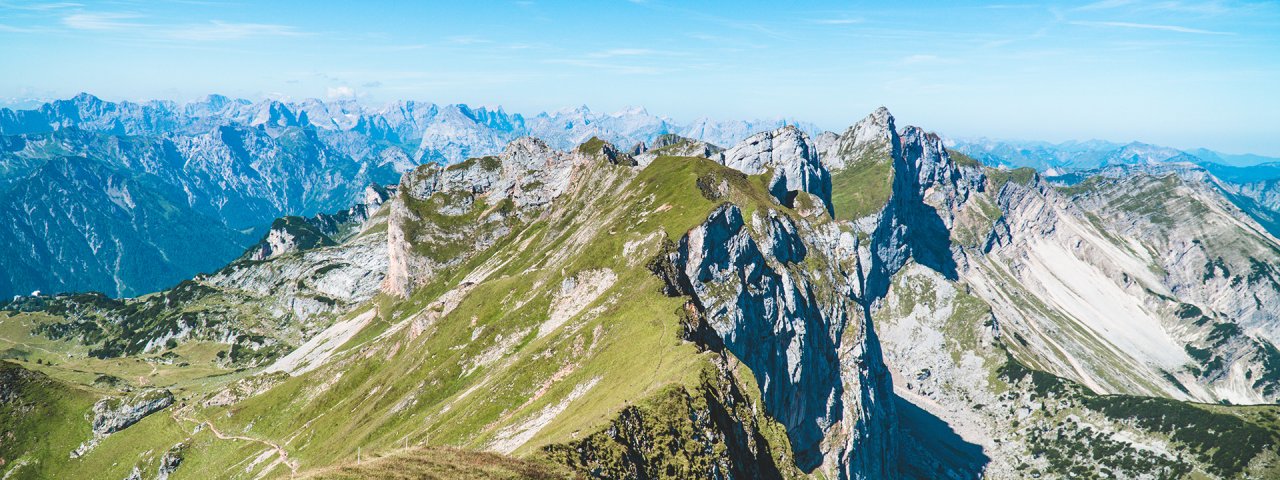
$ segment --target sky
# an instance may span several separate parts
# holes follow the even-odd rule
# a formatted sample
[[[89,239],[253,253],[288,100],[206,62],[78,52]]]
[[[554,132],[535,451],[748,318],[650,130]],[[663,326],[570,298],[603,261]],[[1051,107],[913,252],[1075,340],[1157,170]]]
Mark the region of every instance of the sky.
[[[380,1],[111,1],[39,2],[0,0],[0,100],[66,98],[84,90],[109,100],[194,100],[212,92],[246,98],[356,98],[371,105],[398,99],[494,106],[526,114],[586,104],[598,112],[638,105],[681,122],[704,116],[718,119],[797,118],[831,130],[841,130],[883,104],[904,124],[918,125],[947,136],[1054,141],[1096,139],[1280,156],[1280,2],[1104,0],[1078,3],[962,2],[836,2],[608,0],[557,2],[543,0],[422,2]]]

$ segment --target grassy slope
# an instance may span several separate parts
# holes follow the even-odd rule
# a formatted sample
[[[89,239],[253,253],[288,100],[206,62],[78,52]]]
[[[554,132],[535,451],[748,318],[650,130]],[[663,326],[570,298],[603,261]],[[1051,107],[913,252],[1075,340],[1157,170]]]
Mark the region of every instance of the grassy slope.
[[[832,202],[836,218],[842,220],[852,220],[878,212],[887,204],[891,193],[894,174],[892,160],[886,148],[880,149],[872,148],[859,157],[848,161],[845,168],[832,174]]]
[[[40,373],[29,371],[11,362],[0,362],[0,461],[0,470],[6,478],[53,478],[50,474],[75,446],[89,437],[90,427],[81,415],[94,403],[94,395],[84,390],[69,387]]]
[[[263,365],[301,341],[303,327],[292,313],[275,312],[268,299],[249,291],[222,288],[194,281],[185,281],[170,289],[132,299],[112,299],[93,293],[43,297],[5,305],[6,310],[0,310],[0,357],[75,385],[98,385],[105,394],[117,388],[160,387],[203,394],[250,373],[246,365]],[[196,324],[197,337],[170,341],[149,353],[140,352],[150,339],[180,329],[182,324]],[[385,232],[388,208],[380,209],[361,236]],[[232,346],[209,333],[226,324],[243,333]],[[321,312],[311,317],[310,323],[323,326],[338,315]],[[268,337],[279,342],[255,349],[244,346]],[[240,260],[231,265],[262,264],[261,268],[273,268],[274,259],[263,262]],[[277,260],[281,262],[294,261],[293,257]]]
[[[416,447],[392,452],[382,456],[364,459],[360,462],[325,468],[303,473],[300,478],[333,480],[378,478],[385,479],[463,480],[533,480],[574,478],[574,474],[563,467],[543,461],[517,459],[490,453],[477,452],[445,447]]]
[[[625,406],[676,386],[695,392],[710,358],[679,338],[676,312],[685,300],[661,296],[659,280],[643,267],[665,238],[677,238],[704,219],[717,204],[701,195],[695,184],[699,176],[725,169],[706,159],[662,158],[638,175],[614,166],[594,169],[548,213],[526,222],[492,248],[441,274],[405,301],[382,297],[371,302],[380,316],[336,355],[330,365],[286,381],[263,394],[227,407],[195,408],[204,393],[195,390],[180,392],[180,404],[113,435],[81,461],[57,463],[54,474],[76,476],[90,471],[126,474],[134,463],[153,468],[159,455],[180,442],[189,445],[174,479],[213,474],[221,476],[286,475],[290,472],[265,443],[214,438],[207,428],[193,434],[196,422],[209,421],[222,433],[278,443],[303,470],[352,463],[360,451],[366,455],[429,444],[484,450],[520,434],[528,425],[546,424],[523,432],[529,441],[512,453],[539,456],[543,445],[570,440],[603,427]],[[563,280],[581,272],[606,268],[617,275],[615,284],[560,327],[539,339],[538,329],[548,318]],[[486,280],[468,288],[460,303],[446,314],[415,327],[412,320],[437,315],[442,309],[436,298],[455,289],[476,269],[493,270]],[[737,184],[728,199],[754,210],[770,200],[757,178]],[[575,401],[572,391],[590,388]],[[563,410],[573,414],[545,415]]]
[[[53,340],[32,332],[36,326],[62,320],[42,313],[0,312],[0,346],[4,346],[3,355],[5,359],[69,384],[84,385],[102,384],[105,376],[118,378],[121,386],[204,390],[202,386],[211,382],[218,383],[228,381],[241,374],[241,370],[219,367],[214,364],[218,352],[226,352],[226,345],[203,342],[189,342],[162,353],[138,356],[100,359],[87,355],[91,347],[72,340]]]

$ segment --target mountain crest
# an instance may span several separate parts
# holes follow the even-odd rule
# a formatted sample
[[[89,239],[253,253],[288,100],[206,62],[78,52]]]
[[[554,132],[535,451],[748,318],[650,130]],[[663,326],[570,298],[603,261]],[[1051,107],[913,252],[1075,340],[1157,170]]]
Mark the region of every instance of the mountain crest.
[[[768,190],[781,203],[789,207],[794,206],[796,192],[807,192],[819,198],[829,214],[833,213],[831,197],[831,178],[820,162],[818,153],[807,135],[795,126],[788,125],[772,131],[759,133],[724,151],[721,155],[721,161],[724,165],[750,175],[772,171]]]

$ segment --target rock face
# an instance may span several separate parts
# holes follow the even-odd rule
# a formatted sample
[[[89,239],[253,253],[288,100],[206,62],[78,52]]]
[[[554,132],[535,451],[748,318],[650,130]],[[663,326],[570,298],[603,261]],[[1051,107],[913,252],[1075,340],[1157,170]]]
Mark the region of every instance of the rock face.
[[[723,151],[722,164],[750,175],[760,174],[768,170],[772,172],[769,188],[770,193],[784,205],[794,206],[794,192],[808,192],[823,200],[825,206],[831,213],[831,177],[819,161],[818,152],[809,140],[808,136],[794,126],[788,126],[771,132],[763,132],[752,136],[735,146]]]
[[[636,158],[640,165],[647,165],[660,155],[698,157],[713,159],[719,159],[724,149],[716,145],[703,141],[672,134],[665,134],[653,139],[651,146],[642,142],[635,145],[631,152]]]
[[[1222,181],[1219,185],[1227,196],[1239,207],[1266,229],[1273,236],[1280,237],[1280,177],[1265,179],[1241,179],[1234,182],[1227,180]],[[1269,165],[1272,170],[1280,171],[1280,165]]]
[[[573,165],[589,160],[586,153],[569,154],[552,149],[540,140],[526,137],[512,142],[499,156],[478,158],[445,167],[434,164],[427,164],[405,174],[400,185],[398,196],[391,202],[388,229],[389,266],[383,288],[390,293],[404,297],[416,286],[431,279],[439,269],[456,264],[465,258],[466,254],[484,250],[511,231],[511,223],[544,207],[568,188]]]
[[[75,459],[83,456],[95,448],[104,437],[125,429],[149,415],[172,405],[175,397],[167,390],[150,390],[115,398],[105,398],[93,404],[91,424],[93,436],[70,453],[70,458]],[[135,466],[134,473],[138,473]]]
[[[1186,163],[1152,163],[1142,158],[1164,153],[1134,145],[1122,150],[1130,156],[1078,185],[1055,186],[1031,170],[984,169],[981,164],[947,151],[937,137],[913,127],[897,128],[886,111],[878,111],[842,134],[821,134],[816,141],[824,164],[832,170],[837,218],[847,217],[864,282],[861,298],[883,334],[900,397],[906,474],[919,476],[988,474],[1013,478],[1064,466],[1020,466],[1021,448],[1043,449],[1044,439],[1007,425],[1011,417],[1047,428],[1072,429],[1060,412],[1043,417],[1025,414],[1037,393],[1000,396],[1002,380],[985,379],[1014,359],[1078,382],[1093,392],[1236,403],[1262,403],[1274,394],[1273,351],[1274,286],[1271,281],[1277,240],[1230,199],[1233,189]],[[1136,440],[1114,446],[1170,472],[1191,466],[1171,456],[1142,454],[1147,434],[1107,418],[1089,417],[1108,435],[1133,435]],[[840,196],[852,183],[864,191],[876,183],[855,176],[883,163],[891,188],[871,203]],[[915,432],[936,428],[938,418],[953,434],[921,437]],[[952,443],[949,454],[931,453],[927,442]],[[1062,394],[1062,405],[1081,405],[1078,393]],[[863,207],[852,215],[841,215],[849,205]],[[1129,467],[1107,464],[1118,473]]]
[[[350,208],[333,214],[321,213],[308,218],[292,216],[276,219],[262,240],[247,250],[242,257],[250,260],[260,261],[291,253],[327,246],[333,246],[364,229],[371,218],[381,206],[395,192],[396,186],[384,187],[374,184],[367,187],[362,198]]]
[[[578,471],[588,471],[602,478],[755,478],[786,478],[783,472],[795,472],[793,466],[777,462],[766,438],[767,417],[752,408],[751,396],[757,392],[745,392],[729,367],[719,362],[714,370],[701,372],[702,382],[690,392],[678,387],[670,387],[657,394],[652,405],[627,406],[610,423],[606,430],[566,444],[549,446],[548,453],[551,458]],[[672,432],[697,432],[670,444]]]
[[[886,108],[881,107],[874,112],[849,128],[841,134],[824,132],[817,137],[815,142],[824,167],[833,173],[839,172],[859,161],[873,156],[886,149],[892,150],[900,148],[900,141],[893,117]]]
[[[1218,193],[1217,184],[1197,168],[1147,166],[1106,173],[1078,186],[1059,189],[1037,177],[1004,185],[997,200],[1005,214],[990,242],[988,255],[1002,260],[977,263],[975,285],[992,292],[1007,275],[1087,331],[1109,331],[1108,341],[1118,347],[1113,351],[1090,348],[1091,340],[1066,334],[1052,340],[1057,344],[1067,343],[1076,368],[1053,371],[1076,378],[1097,391],[1137,393],[1210,401],[1226,400],[1237,403],[1258,403],[1278,393],[1271,361],[1280,302],[1273,272],[1278,241]],[[1015,317],[1041,324],[1051,320],[1022,312]],[[997,309],[1012,308],[991,293]],[[1050,345],[1032,340],[1047,357]]]
[[[160,458],[157,470],[156,480],[167,480],[171,474],[173,474],[181,464],[183,459],[182,454],[186,448],[186,444],[180,443],[166,451],[164,455]]]
[[[984,178],[979,165],[961,166],[951,159],[939,137],[916,127],[906,127],[899,133],[891,114],[882,107],[841,134],[824,134],[818,141],[821,164],[833,171],[837,219],[848,219],[854,233],[867,240],[857,245],[862,284],[859,294],[868,305],[883,296],[893,275],[909,261],[923,264],[954,280],[957,274],[950,236],[957,212],[963,209],[971,194],[982,191]],[[882,193],[850,198],[849,192],[883,190]],[[868,176],[864,172],[877,172]]]
[[[174,400],[172,393],[167,390],[149,391],[131,395],[121,398],[103,399],[96,403],[93,408],[92,431],[99,436],[104,436],[124,429],[136,423],[143,418],[172,404]]]
[[[247,292],[255,296],[254,301],[272,315],[288,321],[290,331],[295,328],[315,329],[314,321],[321,316],[342,312],[371,298],[382,282],[388,265],[386,234],[371,232],[351,239],[339,245],[302,250],[294,255],[276,256],[266,263],[237,262],[211,275],[202,278],[203,282],[222,290]]]
[[[300,217],[284,217],[275,221],[263,239],[256,245],[252,247],[244,255],[251,260],[260,261],[303,250],[335,245],[333,240]]]
[[[754,371],[768,412],[786,427],[798,469],[808,472],[822,466],[837,478],[881,478],[894,472],[892,411],[888,376],[850,283],[839,272],[811,273],[799,266],[811,255],[822,257],[804,242],[805,232],[790,217],[773,212],[756,214],[749,228],[736,205],[718,208],[704,224],[687,233],[669,259],[678,271],[669,289],[692,295],[699,319],[709,330],[702,342],[729,351]]]

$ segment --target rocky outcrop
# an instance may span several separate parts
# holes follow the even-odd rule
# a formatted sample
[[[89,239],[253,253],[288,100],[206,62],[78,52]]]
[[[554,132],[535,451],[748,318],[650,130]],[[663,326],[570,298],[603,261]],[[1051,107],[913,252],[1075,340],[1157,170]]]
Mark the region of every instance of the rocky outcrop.
[[[371,218],[396,190],[395,186],[384,187],[373,183],[366,188],[363,196],[350,208],[333,213],[321,213],[311,217],[286,216],[275,220],[268,231],[260,241],[245,252],[243,258],[255,261],[261,261],[296,252],[334,245],[363,230]]]
[[[183,460],[183,454],[187,447],[186,443],[180,443],[175,445],[165,452],[160,459],[157,471],[156,480],[167,480],[171,474],[173,474],[181,464]]]
[[[248,250],[244,256],[250,260],[260,261],[299,251],[335,245],[334,241],[301,217],[283,217],[273,222],[272,226],[262,240],[256,245]]]
[[[615,165],[630,166],[637,166],[638,164],[632,153],[623,152],[618,150],[615,146],[597,137],[593,137],[573,150],[575,154],[582,156],[591,161],[596,161],[603,162]]]
[[[317,321],[348,310],[372,297],[378,290],[385,277],[388,265],[387,234],[374,230],[369,230],[336,246],[305,250],[293,255],[274,258],[266,262],[237,262],[207,277],[202,277],[200,281],[224,291],[239,292],[252,295],[253,303],[282,323],[275,333],[302,331],[317,331],[325,325]],[[294,341],[301,341],[301,336],[282,335]]]
[[[961,165],[952,160],[937,136],[912,127],[896,132],[892,116],[882,108],[842,134],[821,135],[816,145],[794,127],[763,133],[723,152],[722,163],[750,175],[773,171],[769,189],[780,203],[787,204],[786,192],[808,191],[823,199],[830,213],[832,193],[826,167],[855,173],[884,164],[885,181],[885,201],[864,220],[847,225],[851,232],[833,224],[819,226],[776,212],[758,212],[749,220],[732,204],[717,209],[704,224],[690,231],[668,255],[670,268],[658,261],[649,267],[666,281],[668,294],[691,296],[692,318],[686,320],[686,332],[708,348],[725,350],[751,367],[760,383],[766,410],[786,427],[798,467],[807,472],[819,468],[838,478],[876,478],[897,473],[897,435],[891,383],[870,318],[896,272],[913,260],[954,279],[958,274],[949,230],[973,194],[983,191],[985,178],[977,165]],[[815,264],[825,267],[805,269],[800,265]]]
[[[825,131],[814,140],[823,166],[833,174],[858,165],[884,153],[890,153],[900,148],[900,142],[893,117],[887,108],[881,107],[840,134]]]
[[[820,162],[818,153],[806,134],[792,125],[770,132],[761,132],[722,152],[722,164],[750,175],[772,172],[768,188],[771,194],[783,205],[794,206],[794,195],[798,192],[808,192],[820,198],[828,211],[832,213],[831,200],[831,177]]]
[[[670,156],[699,157],[713,159],[719,159],[724,149],[713,144],[702,141],[673,134],[664,134],[654,139],[651,145],[641,142],[632,148],[631,152],[640,167],[646,166],[659,156]]]
[[[864,287],[859,293],[868,305],[885,294],[892,276],[910,260],[925,265],[952,279],[957,278],[956,262],[953,256],[950,234],[956,212],[960,211],[971,194],[982,191],[985,179],[979,166],[962,167],[952,160],[938,136],[915,127],[906,127],[901,134],[894,130],[894,118],[882,107],[838,137],[827,137],[823,158],[825,164],[836,169],[872,168],[873,163],[888,162],[889,188],[883,209],[854,225],[856,229],[866,231],[870,239],[862,266]]]
[[[403,177],[397,197],[391,202],[388,229],[389,264],[383,290],[404,297],[416,286],[432,278],[439,269],[459,263],[473,253],[487,248],[511,230],[511,222],[540,210],[567,190],[574,166],[591,158],[581,152],[570,154],[552,149],[540,140],[526,137],[513,141],[499,156],[475,158],[447,167],[431,164],[421,166]]]
[[[133,425],[144,418],[173,404],[174,398],[169,390],[147,390],[121,397],[105,398],[95,403],[92,409],[91,428],[94,436],[71,452],[70,458],[78,458],[94,448],[105,437]]]
[[[93,432],[100,437],[125,429],[148,415],[165,408],[172,404],[174,400],[172,393],[167,390],[153,390],[133,394],[125,397],[104,399],[96,403],[93,408],[94,417],[91,423]]]
[[[202,402],[204,407],[211,407],[231,405],[269,390],[288,378],[287,373],[276,372],[272,373],[265,373],[248,377],[235,381],[222,390]]]
[[[727,350],[753,370],[761,389],[766,411],[786,427],[796,466],[807,473],[821,467],[836,478],[881,478],[893,472],[893,424],[887,377],[870,329],[855,298],[852,284],[839,272],[808,271],[801,266],[807,261],[828,262],[804,241],[809,228],[778,212],[756,212],[749,228],[737,207],[729,204],[714,211],[704,224],[690,231],[667,257],[674,269],[674,278],[668,277],[668,292],[689,295],[696,314],[693,322],[703,325],[690,330],[702,333],[694,338],[709,348]]]
[[[745,392],[733,369],[723,360],[701,373],[701,381],[696,388],[668,387],[643,403],[626,407],[602,430],[578,441],[544,447],[546,454],[556,462],[601,478],[704,478],[781,479],[796,475],[795,466],[785,461],[787,454],[777,450],[781,439],[771,437],[770,420],[757,410],[758,401],[753,392]]]

